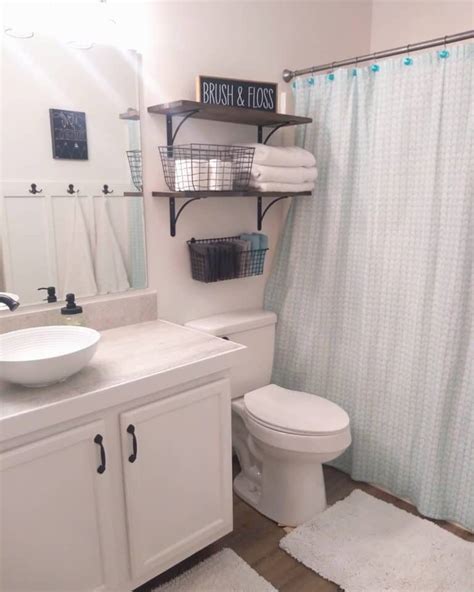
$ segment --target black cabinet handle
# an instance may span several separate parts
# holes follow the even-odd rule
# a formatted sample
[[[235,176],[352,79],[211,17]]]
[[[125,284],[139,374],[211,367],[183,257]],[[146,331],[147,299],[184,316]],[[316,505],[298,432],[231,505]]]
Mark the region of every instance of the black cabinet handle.
[[[106,469],[106,456],[105,449],[103,445],[103,436],[99,434],[97,434],[94,439],[94,443],[95,443],[100,446],[101,464],[97,467],[97,472],[100,474],[104,473]]]
[[[129,457],[128,459],[130,463],[134,463],[136,461],[137,457],[137,439],[135,433],[135,426],[131,423],[127,428],[127,433],[131,434],[132,436],[133,452]]]

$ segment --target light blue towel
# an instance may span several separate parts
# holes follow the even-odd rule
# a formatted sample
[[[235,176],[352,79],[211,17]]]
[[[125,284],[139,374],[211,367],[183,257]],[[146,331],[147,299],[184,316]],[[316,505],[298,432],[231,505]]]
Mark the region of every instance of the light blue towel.
[[[239,235],[240,240],[250,241],[251,247],[251,251],[258,251],[268,248],[268,239],[267,235],[259,233],[247,233]],[[250,253],[250,263],[252,271],[252,274],[258,275],[263,273],[265,253],[259,252]]]
[[[264,251],[257,254],[257,260],[255,264],[257,269],[256,270],[258,274],[263,274],[265,255]],[[268,249],[268,236],[264,234],[258,233],[252,233],[254,237],[257,237],[259,241],[259,249]]]
[[[267,235],[259,233],[253,232],[255,233],[241,235],[241,239],[247,240],[251,241],[252,246],[252,250],[259,251],[268,248],[268,239]],[[253,270],[257,275],[263,273],[265,254],[266,253],[258,252],[252,255],[252,264]]]
[[[257,237],[258,237],[259,243],[259,249],[267,249],[268,247],[268,236],[264,234],[258,233],[252,233],[252,236]]]
[[[261,236],[256,233],[247,233],[239,235],[240,240],[245,240],[250,242],[251,244],[251,250],[257,250],[261,248],[260,246],[261,240],[260,242],[260,237]]]

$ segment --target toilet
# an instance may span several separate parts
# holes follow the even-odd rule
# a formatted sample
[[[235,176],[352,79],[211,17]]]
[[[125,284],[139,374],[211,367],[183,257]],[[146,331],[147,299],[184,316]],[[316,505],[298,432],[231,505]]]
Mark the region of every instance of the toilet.
[[[277,317],[273,312],[256,309],[220,314],[187,322],[186,326],[224,338],[246,346],[240,365],[231,370],[232,412],[232,444],[241,466],[241,471],[234,481],[234,490],[238,496],[263,514],[281,525],[298,526],[326,508],[326,498],[322,464],[340,456],[351,445],[350,422],[347,413],[337,405],[321,396],[287,389],[271,383],[271,378]]]

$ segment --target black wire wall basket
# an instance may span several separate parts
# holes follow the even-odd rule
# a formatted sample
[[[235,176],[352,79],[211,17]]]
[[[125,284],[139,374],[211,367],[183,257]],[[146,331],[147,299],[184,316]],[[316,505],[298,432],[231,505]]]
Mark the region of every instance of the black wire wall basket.
[[[128,150],[127,153],[132,181],[137,190],[141,192],[143,191],[142,159],[142,152],[138,149],[133,150]]]
[[[189,248],[192,278],[195,280],[207,283],[255,276],[263,274],[265,258],[268,248],[247,250],[242,249],[242,242],[238,236],[197,240],[193,238],[187,242]]]
[[[245,191],[249,185],[255,149],[243,146],[231,146],[212,144],[191,143],[191,144],[172,146],[160,146],[159,150],[164,173],[165,181],[171,191]]]

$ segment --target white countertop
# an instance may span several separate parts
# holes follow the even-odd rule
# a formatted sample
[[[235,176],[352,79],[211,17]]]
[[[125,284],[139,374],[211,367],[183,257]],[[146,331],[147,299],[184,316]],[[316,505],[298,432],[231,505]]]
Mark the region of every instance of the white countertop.
[[[74,417],[87,399],[89,413],[111,405],[111,395],[113,395],[112,404],[119,404],[132,399],[229,368],[235,363],[233,355],[246,347],[213,336],[164,321],[151,321],[103,331],[97,352],[90,364],[65,382],[46,387],[32,389],[0,381],[0,410],[1,440],[18,435],[16,430],[9,430],[8,421],[35,414],[35,420],[47,415],[51,416],[49,422],[39,421],[38,429],[58,418],[58,409],[69,412],[63,414],[64,420]],[[134,382],[134,394],[130,399],[130,386],[124,389],[130,382]],[[54,407],[55,413],[48,413]]]

